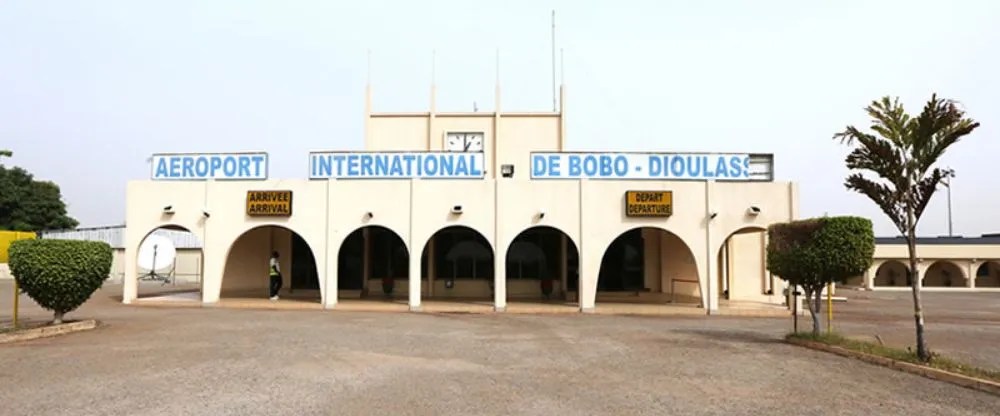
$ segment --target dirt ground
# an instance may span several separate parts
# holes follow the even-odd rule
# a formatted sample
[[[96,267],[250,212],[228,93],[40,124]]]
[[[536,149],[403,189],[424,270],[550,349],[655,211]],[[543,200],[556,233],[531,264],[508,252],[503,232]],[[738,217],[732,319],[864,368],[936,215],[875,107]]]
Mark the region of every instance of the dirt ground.
[[[110,285],[68,318],[97,318],[105,324],[96,330],[35,341],[0,346],[0,401],[5,415],[360,415],[383,414],[416,415],[673,415],[1000,415],[1000,398],[940,382],[781,343],[780,338],[791,329],[791,319],[704,317],[652,317],[565,315],[378,313],[334,311],[259,311],[215,308],[171,309],[129,307],[117,302],[121,287]],[[978,312],[972,304],[990,303],[993,297],[977,294],[928,294],[928,335],[933,349],[994,364],[996,312]],[[906,293],[893,294],[848,292],[849,302],[835,305],[837,328],[860,334],[879,333],[884,338],[906,344],[913,337]],[[12,294],[6,285],[0,291],[0,319],[8,320]],[[37,320],[49,315],[26,301],[25,316]]]

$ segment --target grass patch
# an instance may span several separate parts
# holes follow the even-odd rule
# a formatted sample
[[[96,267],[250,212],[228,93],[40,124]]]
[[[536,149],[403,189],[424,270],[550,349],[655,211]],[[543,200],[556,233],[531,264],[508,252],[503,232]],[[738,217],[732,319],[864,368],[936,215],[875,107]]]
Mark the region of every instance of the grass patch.
[[[1000,371],[981,368],[944,357],[932,352],[930,362],[925,362],[919,359],[915,351],[890,347],[871,342],[862,341],[849,338],[835,332],[816,335],[810,332],[789,333],[785,339],[794,339],[817,342],[871,355],[878,356],[895,360],[928,367],[972,377],[996,382],[1000,382]]]

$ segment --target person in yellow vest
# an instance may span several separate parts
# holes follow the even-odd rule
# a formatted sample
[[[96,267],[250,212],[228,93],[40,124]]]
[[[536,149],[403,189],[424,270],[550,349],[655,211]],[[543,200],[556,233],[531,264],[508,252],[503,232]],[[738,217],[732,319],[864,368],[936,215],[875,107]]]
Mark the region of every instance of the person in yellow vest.
[[[279,253],[276,251],[272,253],[269,265],[269,276],[270,300],[279,300],[278,294],[282,286],[282,277],[279,265]]]

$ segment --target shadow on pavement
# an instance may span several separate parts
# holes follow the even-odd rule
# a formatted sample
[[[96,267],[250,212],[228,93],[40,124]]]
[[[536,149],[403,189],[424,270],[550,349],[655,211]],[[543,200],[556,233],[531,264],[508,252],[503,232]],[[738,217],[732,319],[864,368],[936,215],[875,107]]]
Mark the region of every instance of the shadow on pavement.
[[[784,343],[781,337],[764,333],[751,331],[727,330],[699,329],[678,329],[673,331],[677,333],[701,336],[702,337],[720,341],[731,341],[754,343]]]

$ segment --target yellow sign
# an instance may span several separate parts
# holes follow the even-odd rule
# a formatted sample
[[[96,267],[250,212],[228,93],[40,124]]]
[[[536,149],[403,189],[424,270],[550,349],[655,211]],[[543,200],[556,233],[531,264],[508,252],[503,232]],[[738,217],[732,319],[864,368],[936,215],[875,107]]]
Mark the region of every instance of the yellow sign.
[[[8,249],[10,244],[14,241],[25,239],[36,239],[36,234],[32,232],[2,231],[0,231],[0,263],[8,263]]]
[[[629,217],[668,217],[672,215],[672,191],[627,191],[625,198],[625,214]]]
[[[248,191],[246,199],[246,214],[249,216],[280,216],[284,217],[291,216],[292,212],[292,191],[288,190],[277,190],[275,191]]]

